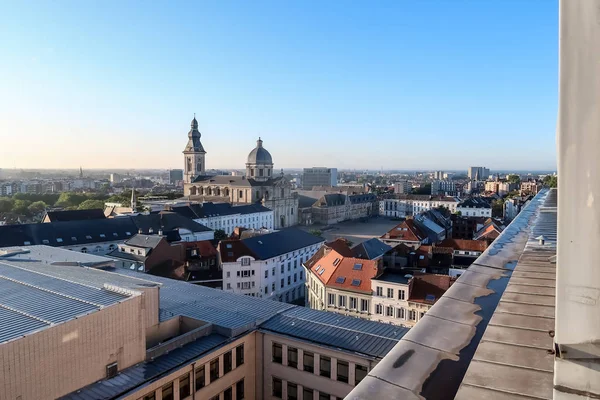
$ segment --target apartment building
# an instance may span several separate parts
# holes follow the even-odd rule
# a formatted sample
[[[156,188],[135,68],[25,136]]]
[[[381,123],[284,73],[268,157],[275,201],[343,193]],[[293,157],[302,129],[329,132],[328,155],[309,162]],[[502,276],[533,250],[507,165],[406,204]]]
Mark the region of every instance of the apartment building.
[[[331,193],[322,195],[312,206],[311,209],[313,222],[328,225],[335,224],[343,221],[363,218],[377,215],[378,209],[377,196],[371,193],[363,194]]]
[[[469,179],[473,180],[478,181],[484,180],[488,178],[490,174],[490,170],[488,168],[482,167],[469,167],[468,170],[468,175]]]
[[[468,199],[467,199],[458,204],[456,211],[463,216],[470,217],[483,217],[488,218],[492,216],[492,208],[490,204],[486,201],[478,197],[473,197]]]
[[[305,272],[302,267],[302,263],[308,260],[317,252],[324,240],[298,228],[287,228],[278,231],[239,240],[227,240],[221,241],[218,247],[223,273],[223,290],[235,293],[287,302],[301,301],[304,297]]]
[[[36,399],[54,398],[71,399],[181,400],[193,398],[214,400],[300,398],[307,399],[344,398],[398,342],[407,331],[393,326],[236,294],[117,268],[106,258],[44,246],[0,249],[0,268],[7,279],[0,280],[0,315],[6,323],[0,324],[0,351],[5,367],[0,373],[0,399]],[[27,300],[9,294],[16,291],[26,294]]]
[[[199,203],[171,206],[166,209],[193,220],[213,230],[223,230],[227,235],[231,235],[237,226],[249,229],[257,229],[264,228],[273,230],[274,226],[274,217],[273,210],[267,208],[259,204],[251,204],[233,205],[229,203],[217,203],[208,202],[204,203]]]
[[[339,240],[325,245],[305,265],[307,277],[307,302],[310,309],[325,310],[338,314],[409,327],[414,325],[449,287],[452,281],[447,275],[422,274],[414,276],[406,272],[380,268],[376,261],[355,258],[345,242]]]
[[[422,212],[428,211],[434,208],[441,207],[447,208],[453,213],[456,211],[459,200],[454,197],[422,195],[394,195],[394,197],[384,199],[379,202],[379,215],[390,217],[404,218],[416,215]]]
[[[403,244],[416,249],[422,244],[426,244],[430,241],[426,234],[422,232],[420,228],[415,223],[413,219],[407,219],[399,224],[383,235],[381,236],[380,240],[388,245],[395,246],[399,244]]]
[[[448,180],[441,180],[441,177],[440,180],[436,180],[432,181],[431,186],[431,195],[435,196],[436,195],[457,196],[457,188],[455,182]]]
[[[337,186],[337,168],[317,167],[310,168],[303,168],[302,185],[304,189],[310,190],[314,187],[320,186],[323,187],[333,187]]]
[[[402,194],[411,194],[412,190],[412,185],[409,181],[405,180],[403,181],[396,182],[393,184],[394,190],[395,195]]]
[[[409,327],[414,326],[446,291],[455,280],[449,276],[433,274],[413,275],[387,270],[383,274],[371,280],[371,287],[373,295],[371,303],[371,320]]]

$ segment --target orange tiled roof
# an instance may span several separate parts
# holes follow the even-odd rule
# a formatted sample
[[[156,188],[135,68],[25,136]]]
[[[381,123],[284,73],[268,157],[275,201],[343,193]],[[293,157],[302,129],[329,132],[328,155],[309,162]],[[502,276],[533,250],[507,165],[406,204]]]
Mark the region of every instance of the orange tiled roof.
[[[487,248],[487,243],[483,241],[476,240],[454,239],[446,239],[440,243],[440,247],[449,247],[455,250],[471,251],[482,252]]]
[[[418,227],[414,225],[414,221],[412,219],[408,219],[399,224],[395,227],[382,236],[382,238],[389,239],[393,239],[405,241],[418,242],[422,241],[425,236]]]
[[[327,286],[340,289],[367,292],[371,292],[371,279],[377,276],[379,272],[376,261],[343,256],[335,250],[331,250],[312,265],[311,272],[322,282]],[[354,265],[361,265],[361,269],[355,269]]]

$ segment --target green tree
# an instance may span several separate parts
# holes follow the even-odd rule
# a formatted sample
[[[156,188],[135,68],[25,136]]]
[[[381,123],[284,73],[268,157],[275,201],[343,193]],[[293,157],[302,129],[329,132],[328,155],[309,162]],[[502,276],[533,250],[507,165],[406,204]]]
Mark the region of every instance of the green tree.
[[[214,239],[219,240],[223,240],[228,238],[228,237],[224,230],[218,229],[214,231]]]
[[[16,214],[23,215],[27,216],[30,215],[28,207],[32,204],[32,202],[28,200],[20,200],[18,199],[14,201],[14,205],[12,211]]]
[[[46,203],[42,201],[37,201],[32,203],[28,206],[28,210],[32,215],[36,215],[42,213],[47,207]]]
[[[62,192],[59,197],[55,204],[56,206],[61,207],[76,207],[87,199],[86,195],[68,192]]]
[[[498,200],[494,200],[492,203],[492,216],[495,217],[503,217],[503,213],[504,201],[500,199]]]
[[[104,201],[100,200],[87,199],[78,205],[77,210],[100,209],[104,209]]]
[[[322,237],[322,231],[317,229],[313,229],[315,230],[311,230],[308,232],[315,236],[320,237]]]
[[[548,175],[544,177],[543,182],[544,185],[551,188],[556,188],[558,183],[557,180],[557,176],[552,175]]]
[[[511,183],[517,183],[517,184],[521,182],[520,176],[515,174],[511,174],[507,176],[507,181]]]
[[[421,194],[430,195],[431,193],[431,183],[427,183],[419,188],[413,189],[413,194]]]
[[[4,197],[0,199],[0,213],[5,213],[9,212],[13,209],[14,205],[14,200],[10,198]]]

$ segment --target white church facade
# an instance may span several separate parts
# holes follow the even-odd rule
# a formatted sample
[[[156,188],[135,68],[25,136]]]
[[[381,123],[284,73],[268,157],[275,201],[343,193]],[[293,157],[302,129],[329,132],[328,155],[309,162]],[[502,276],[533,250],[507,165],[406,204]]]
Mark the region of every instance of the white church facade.
[[[263,141],[259,138],[256,146],[248,155],[246,165],[246,172],[245,176],[221,175],[212,176],[206,175],[205,162],[206,153],[200,141],[201,134],[198,129],[198,122],[194,116],[188,136],[188,142],[183,152],[184,156],[184,195],[193,201],[210,202],[228,202],[234,204],[248,204],[259,203],[272,210],[274,219],[274,228],[278,229],[298,224],[298,194],[292,191],[291,183],[282,174],[274,176],[272,156],[263,146]]]

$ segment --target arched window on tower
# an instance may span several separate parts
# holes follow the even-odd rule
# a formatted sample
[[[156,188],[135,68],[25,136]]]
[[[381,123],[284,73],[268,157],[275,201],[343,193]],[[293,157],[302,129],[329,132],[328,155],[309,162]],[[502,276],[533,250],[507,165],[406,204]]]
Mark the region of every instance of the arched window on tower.
[[[193,196],[194,195],[196,195],[197,191],[196,187],[195,186],[191,186],[193,187],[190,187],[189,194]]]
[[[267,169],[267,176],[271,176],[271,169]]]
[[[187,160],[187,172],[191,172],[192,170],[192,162],[191,157],[188,157]]]
[[[262,177],[264,172],[262,168],[260,168],[259,171],[259,176]]]
[[[268,199],[269,197],[269,193],[267,190],[265,193],[265,199]]]
[[[198,194],[200,195],[204,195],[204,189],[203,187],[199,187],[198,190]]]
[[[250,170],[250,176],[253,177],[254,177],[254,170],[252,167]]]
[[[224,188],[223,192],[223,196],[225,196],[229,197],[230,193],[229,188]]]
[[[220,188],[218,187],[217,186],[214,190],[215,197],[216,196],[220,196],[221,194]]]
[[[284,198],[285,196],[285,190],[283,187],[281,190],[281,197]]]
[[[211,196],[212,195],[212,191],[210,187],[207,187],[206,190],[206,194],[207,196]]]
[[[202,170],[202,162],[200,161],[197,162],[196,170],[197,172],[201,172]]]

